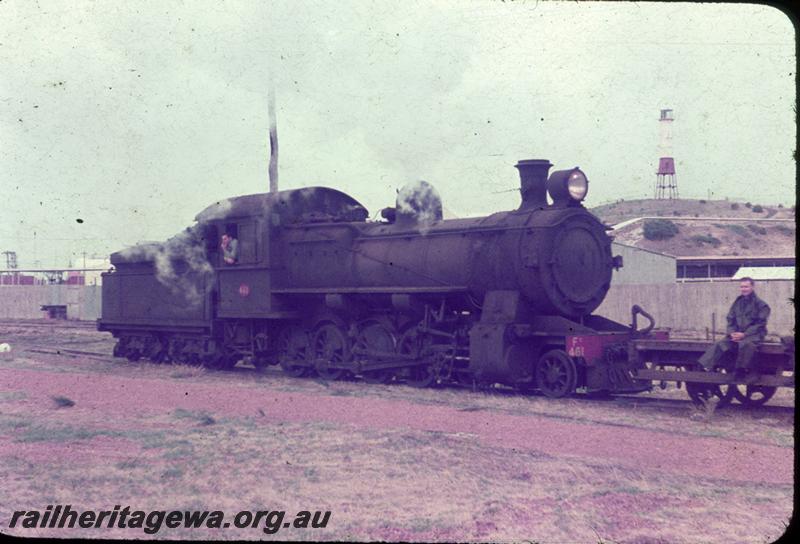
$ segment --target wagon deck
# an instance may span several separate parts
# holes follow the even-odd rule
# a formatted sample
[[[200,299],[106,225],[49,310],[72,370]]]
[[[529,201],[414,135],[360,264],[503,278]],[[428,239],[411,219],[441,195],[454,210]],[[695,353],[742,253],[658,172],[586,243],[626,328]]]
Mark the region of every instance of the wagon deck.
[[[704,351],[712,345],[712,341],[649,339],[633,339],[629,345],[629,357],[638,367],[634,372],[634,379],[659,382],[664,386],[667,382],[686,383],[688,394],[695,400],[717,396],[726,403],[736,398],[746,404],[760,404],[769,399],[778,387],[795,387],[794,362],[794,351],[792,343],[765,342],[759,346],[754,361],[756,377],[750,381],[735,378],[729,371],[732,366],[732,360],[728,360],[724,368],[711,372],[699,370],[697,361]]]

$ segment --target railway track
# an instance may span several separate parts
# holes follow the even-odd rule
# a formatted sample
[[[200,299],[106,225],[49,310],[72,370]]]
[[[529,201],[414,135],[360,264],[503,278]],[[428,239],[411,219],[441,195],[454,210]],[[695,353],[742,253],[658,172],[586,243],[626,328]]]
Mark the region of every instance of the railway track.
[[[676,398],[654,397],[631,394],[620,394],[604,396],[578,393],[576,396],[588,402],[607,403],[632,408],[644,408],[683,412],[693,402],[688,398]],[[107,362],[121,361],[125,364],[130,364],[123,358],[115,358],[111,354],[91,351],[59,348],[30,347],[22,350],[26,352],[60,356],[73,358],[80,357],[86,357]],[[519,396],[543,396],[536,393],[523,392],[504,386],[482,386],[472,387],[468,385],[453,383],[442,385],[440,388],[454,390],[469,390],[482,392],[493,395],[506,397]],[[739,404],[734,404],[723,408],[727,410],[745,411],[749,413],[783,415],[793,413],[795,407],[770,404],[759,406],[746,406]],[[255,372],[256,368],[248,363],[239,363],[235,367],[217,372],[236,373],[240,372],[244,373]],[[286,374],[276,367],[268,367],[259,372],[276,377],[287,378]],[[210,372],[216,371],[212,369],[206,369]]]
[[[102,353],[78,350],[59,348],[52,348],[48,349],[44,348],[26,348],[21,351],[27,352],[54,355],[59,355],[75,357],[80,356],[88,356],[104,360],[113,360],[112,356],[106,353]]]
[[[40,327],[57,328],[62,329],[67,328],[96,329],[96,321],[65,320],[51,319],[46,320],[42,319],[16,319],[0,318],[0,326],[5,325],[11,325],[31,327]]]

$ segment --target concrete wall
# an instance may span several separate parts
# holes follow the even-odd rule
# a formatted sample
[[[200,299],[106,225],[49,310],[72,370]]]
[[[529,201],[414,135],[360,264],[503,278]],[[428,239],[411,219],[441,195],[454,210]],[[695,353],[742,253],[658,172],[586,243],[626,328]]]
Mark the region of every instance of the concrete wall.
[[[47,316],[41,310],[41,305],[66,305],[68,319],[85,320],[95,320],[100,317],[101,307],[101,286],[70,285],[59,284],[57,285],[32,285],[0,286],[0,318],[13,319],[35,319]]]
[[[674,257],[615,242],[612,242],[612,254],[623,256],[623,267],[619,270],[613,270],[612,285],[635,284],[648,284],[671,283],[676,280],[676,261]]]
[[[603,303],[595,313],[625,324],[630,323],[630,310],[633,304],[638,304],[655,318],[657,326],[686,331],[704,331],[712,326],[712,314],[716,319],[716,331],[725,331],[726,317],[732,303],[739,294],[739,281],[715,281],[711,282],[688,282],[648,285],[613,285]],[[756,289],[757,295],[771,306],[771,313],[767,328],[770,334],[794,335],[794,307],[790,299],[794,297],[794,281],[789,280],[757,281]]]
[[[738,294],[738,281],[721,281],[717,282],[703,282],[667,283],[646,285],[634,284],[614,284],[604,302],[595,313],[625,324],[630,323],[630,309],[633,304],[638,304],[655,317],[658,326],[672,329],[703,332],[712,325],[712,314],[716,314],[716,329],[724,332],[726,316],[731,304]],[[93,320],[99,318],[101,310],[101,286],[35,285],[17,286],[0,286],[0,318],[42,318],[44,313],[39,308],[45,304],[61,304],[67,306],[68,319]],[[786,280],[760,281],[756,286],[757,294],[770,305],[772,311],[768,326],[769,332],[782,335],[794,335],[794,308],[789,299],[794,297],[794,282]]]

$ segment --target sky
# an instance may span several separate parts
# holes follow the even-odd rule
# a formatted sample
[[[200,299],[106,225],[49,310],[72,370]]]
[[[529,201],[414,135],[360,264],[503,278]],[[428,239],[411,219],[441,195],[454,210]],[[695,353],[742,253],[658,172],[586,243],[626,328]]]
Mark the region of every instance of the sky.
[[[21,268],[79,265],[82,254],[102,256],[144,240],[163,240],[191,224],[196,213],[219,199],[268,190],[268,86],[276,88],[280,189],[324,185],[348,192],[374,214],[393,203],[398,188],[422,179],[436,186],[446,208],[461,217],[485,215],[519,206],[519,177],[513,165],[520,159],[549,159],[557,170],[579,166],[590,179],[587,207],[619,199],[652,197],[659,154],[659,111],[674,109],[673,146],[680,196],[688,198],[727,198],[766,204],[795,203],[795,33],[789,16],[772,7],[757,4],[404,0],[276,1],[0,1],[0,207],[0,251],[16,251]]]

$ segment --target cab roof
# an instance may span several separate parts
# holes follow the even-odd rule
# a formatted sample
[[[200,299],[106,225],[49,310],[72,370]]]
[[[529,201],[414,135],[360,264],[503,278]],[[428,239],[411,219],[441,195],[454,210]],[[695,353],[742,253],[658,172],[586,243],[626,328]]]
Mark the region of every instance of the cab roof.
[[[199,222],[206,222],[246,217],[279,215],[281,224],[332,221],[364,221],[368,216],[368,210],[352,197],[338,190],[325,187],[310,187],[299,189],[280,191],[276,193],[260,193],[235,197],[214,203],[197,214],[195,220]]]

